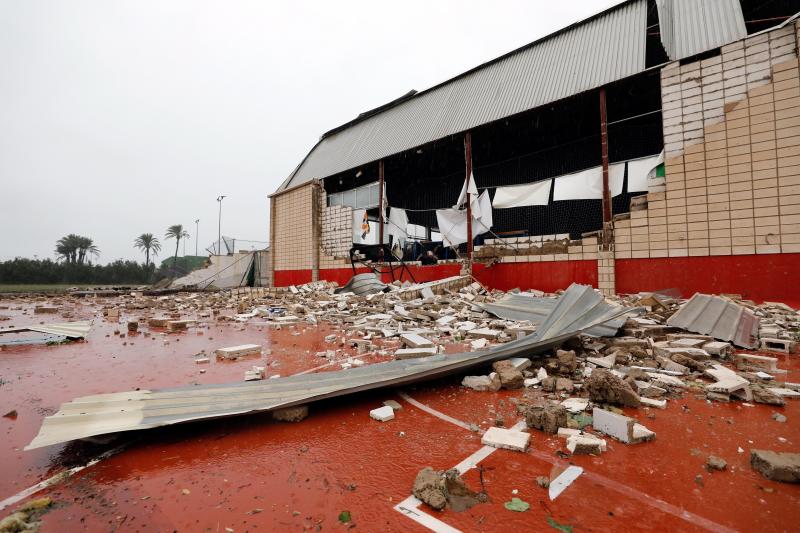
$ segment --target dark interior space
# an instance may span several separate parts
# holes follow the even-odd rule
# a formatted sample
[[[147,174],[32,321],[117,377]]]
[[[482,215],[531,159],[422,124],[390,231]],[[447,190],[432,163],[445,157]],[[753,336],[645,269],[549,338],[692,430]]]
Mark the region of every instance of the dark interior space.
[[[740,0],[741,5],[748,34],[755,33],[778,25],[796,13],[800,12],[800,0]]]
[[[601,165],[599,97],[597,90],[588,92],[474,129],[472,134],[474,174],[479,189],[489,188],[492,195],[496,186],[531,183]],[[465,180],[464,146],[463,135],[449,137],[384,159],[388,205],[407,209],[410,223],[436,228],[435,210],[453,206]],[[663,146],[661,123],[659,74],[655,70],[607,86],[607,102],[610,164],[659,153]],[[574,200],[553,202],[551,190],[551,203],[546,206],[533,206],[494,210],[494,234],[511,233],[535,235],[570,234],[571,238],[580,238],[581,234],[602,229],[601,200]],[[378,163],[369,164],[325,179],[326,192],[337,192],[376,181],[378,177]],[[643,192],[629,193],[623,188],[624,193],[612,199],[614,214],[628,212],[631,197]]]
[[[645,66],[648,68],[666,63],[670,60],[661,42],[660,29],[657,5],[655,0],[648,0],[647,5],[647,16],[646,29],[647,33],[646,42],[646,51]]]

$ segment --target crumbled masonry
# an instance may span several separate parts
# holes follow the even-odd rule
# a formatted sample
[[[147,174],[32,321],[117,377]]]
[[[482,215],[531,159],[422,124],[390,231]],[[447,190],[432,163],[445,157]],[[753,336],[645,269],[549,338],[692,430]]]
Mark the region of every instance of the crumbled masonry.
[[[436,510],[441,510],[448,507],[457,512],[466,510],[479,503],[487,501],[487,495],[473,491],[468,487],[455,469],[444,471],[436,471],[430,467],[425,467],[417,475],[412,488],[413,495]]]

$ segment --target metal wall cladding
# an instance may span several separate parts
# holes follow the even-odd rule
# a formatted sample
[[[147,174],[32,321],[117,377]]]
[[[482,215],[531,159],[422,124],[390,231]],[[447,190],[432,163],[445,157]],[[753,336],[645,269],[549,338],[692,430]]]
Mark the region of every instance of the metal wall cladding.
[[[315,178],[322,178],[457,133],[598,87],[641,72],[645,67],[647,5],[645,0],[634,0],[585,22],[579,23],[441,85],[420,93],[407,101],[322,139],[280,189],[292,187]]]
[[[738,346],[746,348],[756,348],[758,340],[759,319],[750,310],[727,298],[696,293],[682,308],[667,320],[667,325],[683,328],[691,332],[708,335],[720,340],[729,341]]]
[[[661,39],[668,56],[673,60],[680,60],[746,37],[747,32],[741,7],[740,0],[657,0]]]

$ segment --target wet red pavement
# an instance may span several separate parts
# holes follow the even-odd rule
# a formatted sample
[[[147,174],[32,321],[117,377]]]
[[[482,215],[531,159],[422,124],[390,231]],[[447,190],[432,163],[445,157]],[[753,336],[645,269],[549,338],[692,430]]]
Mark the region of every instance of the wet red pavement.
[[[332,348],[322,340],[332,330],[302,324],[277,330],[253,324],[214,323],[182,333],[119,338],[112,333],[123,326],[98,317],[87,341],[68,345],[4,348],[0,353],[0,411],[18,410],[17,419],[0,418],[0,430],[5,436],[0,462],[0,500],[121,444],[124,450],[43,492],[56,500],[58,508],[45,515],[43,531],[222,531],[328,530],[340,527],[338,513],[348,510],[359,531],[415,531],[423,528],[392,508],[409,495],[413,479],[421,467],[451,468],[481,448],[479,435],[430,415],[400,399],[396,391],[379,391],[313,405],[309,418],[298,424],[276,424],[265,414],[170,427],[125,435],[110,444],[69,443],[26,452],[21,450],[35,435],[43,418],[76,396],[133,389],[238,381],[251,365],[269,363],[268,374],[288,375],[326,363],[314,353]],[[800,401],[789,401],[785,408],[707,402],[689,393],[682,399],[670,400],[667,410],[628,410],[658,435],[654,442],[630,446],[608,439],[609,450],[600,457],[581,456],[561,460],[555,452],[562,449],[563,441],[532,429],[532,448],[526,453],[499,450],[482,461],[484,483],[491,501],[461,513],[420,509],[452,526],[466,531],[549,530],[548,518],[579,531],[600,530],[796,530],[796,511],[800,506],[800,486],[771,482],[749,469],[750,448],[798,452]],[[509,427],[518,419],[509,400],[520,392],[478,393],[460,388],[453,379],[405,389],[413,398],[456,419],[488,428],[499,411]],[[272,351],[267,357],[198,365],[193,360],[201,350],[252,342]],[[571,463],[583,467],[585,472],[554,501],[535,482],[537,475],[554,476]],[[368,411],[387,399],[399,400],[404,407],[391,422],[370,421]],[[58,315],[20,315],[20,310],[3,310],[14,318],[0,327],[61,319]],[[790,368],[789,381],[800,379],[800,357],[778,355],[780,368]],[[728,471],[709,473],[702,466],[711,453],[728,461]],[[514,495],[532,504],[529,511],[517,514],[502,507]],[[79,303],[72,319],[91,318],[98,311],[93,305]],[[474,489],[480,486],[478,469],[464,476]],[[777,410],[789,418],[785,424],[771,419]],[[384,358],[368,355],[369,362]]]

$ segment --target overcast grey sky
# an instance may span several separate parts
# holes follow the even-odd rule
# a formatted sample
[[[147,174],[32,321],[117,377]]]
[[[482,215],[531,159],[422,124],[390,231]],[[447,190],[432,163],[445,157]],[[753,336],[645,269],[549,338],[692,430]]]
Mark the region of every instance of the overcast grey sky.
[[[186,253],[195,248],[195,219],[200,218],[199,242],[201,251],[217,237],[217,195],[224,194],[222,233],[241,239],[268,240],[268,198],[324,132],[413,89],[421,90],[619,2],[615,0],[526,1],[408,0],[403,3],[347,0],[310,2],[163,0],[0,0],[0,228],[0,260],[20,256],[53,257],[54,241],[69,232],[90,236],[100,248],[102,264],[118,258],[143,259],[131,242],[144,231],[161,237],[168,225],[182,223],[191,234]],[[168,240],[159,257],[170,256],[174,246]]]

